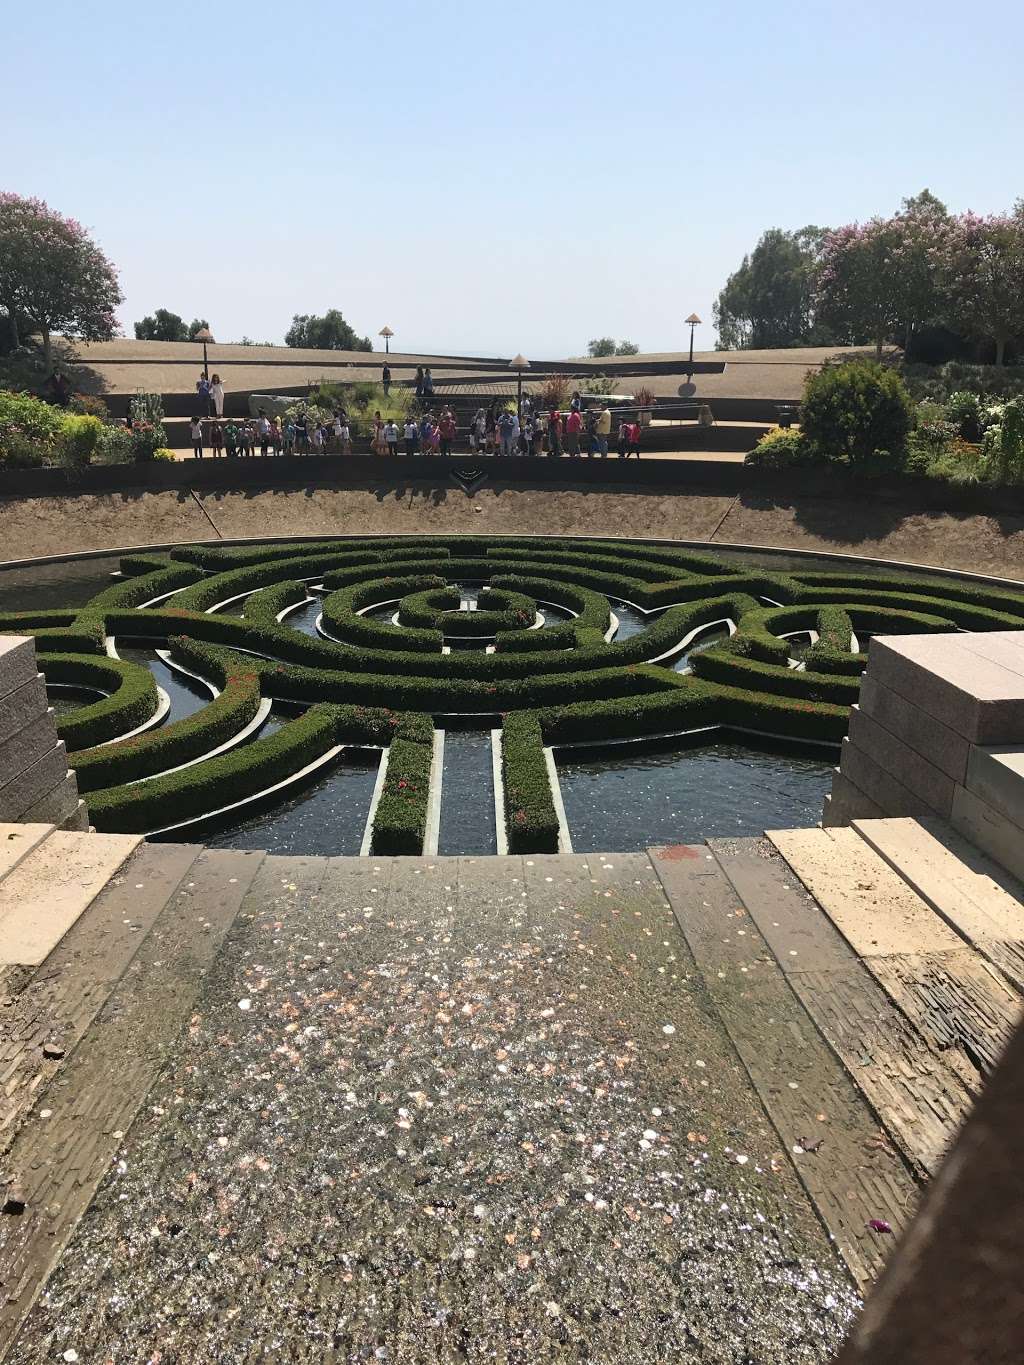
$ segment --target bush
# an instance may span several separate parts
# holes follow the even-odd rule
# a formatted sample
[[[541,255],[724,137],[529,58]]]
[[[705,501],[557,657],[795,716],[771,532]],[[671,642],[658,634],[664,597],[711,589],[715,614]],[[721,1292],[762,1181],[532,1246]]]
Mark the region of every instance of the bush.
[[[95,416],[105,423],[109,420],[109,410],[105,401],[97,396],[80,393],[75,393],[71,398],[68,405],[69,411],[75,414]]]
[[[1024,398],[1015,398],[1003,406],[999,423],[986,431],[982,450],[991,478],[998,483],[1016,483],[1024,481]]]
[[[98,463],[112,465],[133,463],[135,458],[135,444],[132,433],[125,427],[117,424],[107,424],[103,426],[94,459]]]
[[[38,465],[57,455],[59,439],[67,416],[62,410],[27,393],[13,393],[0,391],[0,463],[16,467],[29,467]]]
[[[827,459],[846,458],[852,467],[866,470],[873,464],[902,460],[912,424],[912,411],[909,395],[898,373],[874,361],[859,360],[829,366],[809,375],[805,383],[801,412],[802,432],[817,454]],[[880,452],[890,452],[886,461]]]
[[[950,394],[945,403],[943,409],[945,420],[954,425],[962,438],[968,441],[975,442],[980,440],[983,432],[983,405],[978,394],[968,390],[958,390]]]
[[[559,823],[553,799],[540,722],[536,712],[521,712],[505,716],[502,733],[502,768],[507,838],[509,853],[556,852],[558,847]]]
[[[57,448],[62,462],[73,468],[81,468],[90,464],[101,444],[103,438],[104,426],[97,416],[83,414],[79,415],[72,414],[65,417]]]
[[[130,434],[133,458],[138,463],[150,462],[157,456],[157,452],[166,447],[166,432],[163,426],[163,410],[160,395],[139,392],[130,401],[129,407],[133,425]]]
[[[801,432],[790,429],[776,428],[762,436],[755,447],[746,455],[744,463],[749,466],[766,470],[777,470],[805,466],[814,462],[819,456]]]
[[[433,749],[433,725],[429,716],[410,714],[399,719],[388,753],[388,764],[383,786],[374,817],[371,848],[376,855],[419,855],[423,850],[430,786]]]
[[[57,730],[59,737],[65,741],[69,751],[101,744],[133,729],[154,715],[158,704],[156,683],[149,669],[141,665],[104,656],[86,656],[70,653],[40,655],[40,666],[49,683],[60,682],[98,689],[110,694],[95,702],[85,705],[58,719]]]

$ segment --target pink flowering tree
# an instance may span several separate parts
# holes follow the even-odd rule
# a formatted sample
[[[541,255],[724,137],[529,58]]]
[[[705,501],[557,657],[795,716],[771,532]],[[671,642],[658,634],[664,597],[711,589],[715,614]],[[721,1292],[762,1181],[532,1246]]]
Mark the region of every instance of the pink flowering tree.
[[[848,343],[873,342],[880,358],[885,342],[900,328],[901,312],[895,286],[898,273],[897,263],[900,234],[893,221],[876,218],[864,224],[853,223],[828,232],[823,241],[818,276],[817,299],[819,315]]]
[[[949,325],[956,331],[979,340],[994,342],[996,365],[1004,364],[1006,345],[1015,337],[1024,335],[1024,201],[1020,201],[1013,214],[983,217],[969,212],[951,220],[939,257],[939,271],[947,300]]]
[[[117,334],[116,306],[123,300],[113,265],[79,223],[50,209],[42,200],[0,192],[0,305],[5,311],[13,345],[18,345],[23,330],[40,334],[46,368],[52,365],[51,336],[55,333],[91,340],[108,339]]]

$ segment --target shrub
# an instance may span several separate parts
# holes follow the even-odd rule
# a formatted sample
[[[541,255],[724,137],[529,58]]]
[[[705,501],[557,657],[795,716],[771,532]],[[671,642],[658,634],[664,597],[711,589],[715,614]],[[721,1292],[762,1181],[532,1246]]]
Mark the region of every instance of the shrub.
[[[133,462],[135,457],[135,446],[131,432],[126,427],[115,424],[104,424],[94,458],[97,463],[106,464],[128,464]]]
[[[974,442],[981,439],[983,428],[983,412],[981,399],[977,393],[967,390],[956,390],[946,400],[943,408],[945,419],[956,427],[959,435],[968,441]]]
[[[151,462],[160,450],[166,448],[166,433],[162,423],[164,415],[160,396],[139,391],[130,401],[129,407],[133,425],[130,434],[133,458],[138,463]]]
[[[40,655],[40,665],[48,682],[68,683],[102,690],[110,694],[95,702],[85,705],[58,719],[57,732],[70,750],[99,745],[131,730],[153,716],[158,704],[157,688],[152,673],[142,665],[107,657],[52,653]]]
[[[511,853],[554,852],[558,847],[559,823],[553,799],[540,722],[536,712],[520,712],[505,716],[502,733],[502,768],[508,848]]]
[[[16,467],[25,467],[39,465],[56,454],[61,433],[66,417],[62,410],[28,394],[0,391],[0,463]]]
[[[105,424],[109,418],[109,410],[105,401],[97,396],[80,393],[75,393],[71,398],[69,404],[69,411],[76,414],[89,415],[99,418]]]
[[[898,372],[874,361],[858,360],[830,366],[809,375],[805,383],[801,413],[802,433],[818,454],[829,459],[846,458],[853,467],[864,469],[880,459],[879,452],[888,452],[892,460],[902,460],[912,423],[911,401]]]
[[[71,467],[80,468],[90,464],[100,446],[103,437],[104,425],[97,416],[83,414],[79,415],[72,414],[65,417],[57,448],[62,461]]]
[[[813,463],[817,457],[816,452],[801,432],[791,429],[776,428],[762,436],[755,447],[746,455],[744,464],[766,470],[778,470],[803,466]]]
[[[433,751],[433,726],[429,716],[412,714],[399,719],[388,754],[388,765],[383,786],[374,817],[371,847],[375,855],[416,855],[422,853],[425,834]]]
[[[1024,398],[1016,398],[1003,405],[1000,422],[985,432],[982,452],[992,479],[998,483],[1014,483],[1024,481]]]

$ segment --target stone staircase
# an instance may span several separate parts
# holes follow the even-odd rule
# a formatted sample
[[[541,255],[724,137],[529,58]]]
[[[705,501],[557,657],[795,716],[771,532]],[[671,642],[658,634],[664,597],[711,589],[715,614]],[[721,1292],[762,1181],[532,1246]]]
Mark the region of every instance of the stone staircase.
[[[49,826],[0,826],[0,1199],[0,1359],[46,1359],[250,1359],[261,1341],[304,1359],[385,1347],[394,1359],[424,1361],[528,1338],[539,1360],[573,1340],[612,1362],[679,1350],[725,1360],[730,1342],[763,1361],[828,1358],[846,1329],[854,1291],[870,1284],[940,1161],[1020,1014],[1022,887],[937,821],[885,819],[636,853],[487,858],[288,858],[58,831]],[[797,1355],[792,1331],[813,1335],[821,1357]]]

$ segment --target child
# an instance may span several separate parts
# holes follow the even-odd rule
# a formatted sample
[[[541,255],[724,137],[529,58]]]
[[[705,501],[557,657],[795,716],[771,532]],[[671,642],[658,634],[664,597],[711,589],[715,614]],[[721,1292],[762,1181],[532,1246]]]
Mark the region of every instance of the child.
[[[295,454],[296,426],[293,420],[289,418],[285,425],[284,434],[284,453],[287,457]]]
[[[270,435],[271,443],[271,448],[274,456],[278,456],[281,454],[283,437],[281,425],[281,420],[279,416],[275,416],[272,422]]]
[[[412,456],[416,454],[418,442],[418,428],[414,418],[410,415],[407,419],[404,426],[404,434],[406,453],[407,456]]]
[[[224,430],[224,436],[227,456],[230,460],[236,458],[238,454],[238,430],[233,422],[229,421]]]
[[[194,457],[198,459],[203,459],[203,435],[201,422],[199,416],[192,416],[190,423],[190,436],[192,443]]]
[[[346,455],[352,454],[351,432],[347,417],[343,416],[341,427],[340,439],[341,445],[341,452]]]

